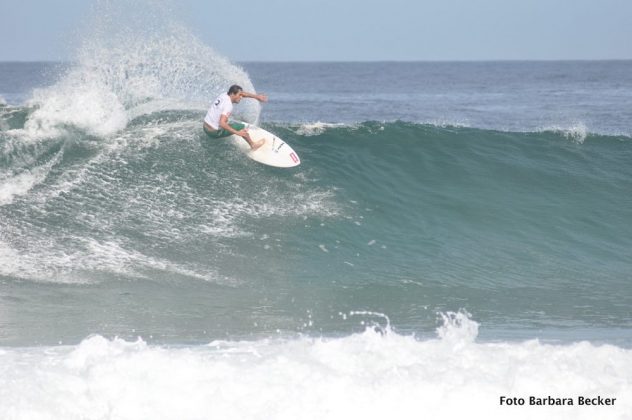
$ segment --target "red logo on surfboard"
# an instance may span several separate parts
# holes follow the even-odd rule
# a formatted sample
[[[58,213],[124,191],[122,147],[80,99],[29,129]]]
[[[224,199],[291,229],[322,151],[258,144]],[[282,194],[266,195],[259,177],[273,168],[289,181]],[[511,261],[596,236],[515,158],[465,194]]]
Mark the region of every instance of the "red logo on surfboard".
[[[294,163],[298,163],[299,161],[299,159],[297,155],[293,152],[289,154],[291,155],[290,156]]]

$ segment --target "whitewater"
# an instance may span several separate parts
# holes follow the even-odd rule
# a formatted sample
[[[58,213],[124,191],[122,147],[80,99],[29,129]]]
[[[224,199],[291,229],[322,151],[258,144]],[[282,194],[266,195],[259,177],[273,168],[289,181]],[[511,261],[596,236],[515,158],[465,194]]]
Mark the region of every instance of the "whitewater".
[[[72,63],[0,63],[0,418],[9,419],[403,418],[632,419],[632,223],[632,123],[631,62],[335,63],[236,63],[211,48],[167,14],[154,9],[151,21],[111,2],[81,34]],[[208,102],[233,83],[270,96],[267,104],[245,100],[234,109],[238,118],[258,124],[289,142],[302,158],[302,166],[287,170],[264,167],[244,157],[230,141],[209,141],[200,127]],[[530,399],[572,399],[573,405],[530,405]],[[613,405],[579,406],[579,398],[616,399]],[[523,399],[525,404],[502,404],[503,399]]]
[[[226,418],[230,419],[257,418],[291,419],[345,418],[456,418],[472,416],[476,418],[630,418],[630,351],[606,345],[594,346],[586,342],[563,346],[543,344],[536,340],[522,343],[475,343],[477,325],[462,313],[445,315],[445,323],[438,331],[439,338],[422,340],[396,334],[388,329],[368,328],[365,332],[342,338],[273,338],[255,341],[213,341],[203,346],[168,348],[148,345],[141,339],[132,342],[95,336],[85,339],[77,346],[2,350],[1,413],[3,418],[86,419],[184,418],[189,419]],[[618,396],[618,403],[613,407],[545,406],[499,407],[500,396],[545,398],[551,394],[575,398],[593,396],[598,388],[599,395]]]

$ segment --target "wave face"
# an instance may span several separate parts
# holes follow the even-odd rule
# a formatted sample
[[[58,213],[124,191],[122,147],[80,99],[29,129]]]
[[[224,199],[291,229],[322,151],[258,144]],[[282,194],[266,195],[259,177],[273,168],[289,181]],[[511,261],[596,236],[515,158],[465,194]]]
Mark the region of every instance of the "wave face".
[[[80,339],[101,324],[98,332],[133,335],[126,325],[147,332],[157,327],[156,336],[169,341],[183,335],[196,341],[221,334],[256,334],[279,330],[345,332],[354,331],[337,314],[365,308],[389,314],[399,330],[422,333],[433,330],[437,311],[465,308],[498,334],[511,335],[516,326],[523,330],[605,328],[594,337],[629,340],[618,331],[629,327],[631,220],[632,171],[628,165],[632,152],[630,138],[589,134],[580,141],[570,133],[552,131],[517,133],[397,122],[344,125],[318,124],[263,124],[294,146],[305,164],[289,172],[259,166],[241,155],[230,141],[210,142],[199,128],[199,111],[160,111],[134,118],[118,133],[102,138],[75,126],[59,136],[34,141],[21,127],[3,132],[0,207],[0,268],[4,281],[21,285],[11,294],[18,302],[34,289],[80,292],[125,312],[121,320],[111,323],[110,314],[86,314],[85,325],[65,332],[68,338]],[[3,120],[10,126],[26,125],[36,109],[4,110]],[[44,321],[28,330],[45,341],[49,330]],[[120,307],[119,293],[146,309]],[[40,302],[42,312],[63,316],[59,309]],[[172,317],[163,311],[165,303],[181,316]],[[18,340],[22,332],[14,331],[4,338]],[[185,327],[180,324],[192,316],[199,320]]]

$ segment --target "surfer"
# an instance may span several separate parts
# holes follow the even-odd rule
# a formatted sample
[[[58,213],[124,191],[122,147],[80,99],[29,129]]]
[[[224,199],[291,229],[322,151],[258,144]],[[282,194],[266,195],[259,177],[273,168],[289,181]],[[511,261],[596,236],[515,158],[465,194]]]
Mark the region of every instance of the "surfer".
[[[232,85],[227,92],[218,96],[212,104],[205,117],[203,126],[204,130],[209,137],[216,138],[226,137],[233,134],[242,137],[250,146],[254,150],[258,148],[263,144],[265,140],[261,140],[257,142],[253,142],[244,124],[233,122],[229,123],[228,121],[233,109],[233,104],[240,102],[242,98],[252,98],[262,102],[267,102],[267,95],[255,94],[243,91],[242,87],[237,85]]]

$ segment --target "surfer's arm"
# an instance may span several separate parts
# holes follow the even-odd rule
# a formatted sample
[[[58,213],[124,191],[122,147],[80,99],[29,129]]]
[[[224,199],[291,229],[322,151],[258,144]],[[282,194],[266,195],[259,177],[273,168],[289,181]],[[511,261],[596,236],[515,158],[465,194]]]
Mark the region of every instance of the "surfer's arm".
[[[250,98],[258,100],[260,102],[267,102],[268,97],[266,96],[268,95],[260,94],[255,94],[243,91],[241,92],[242,96],[246,98]]]

